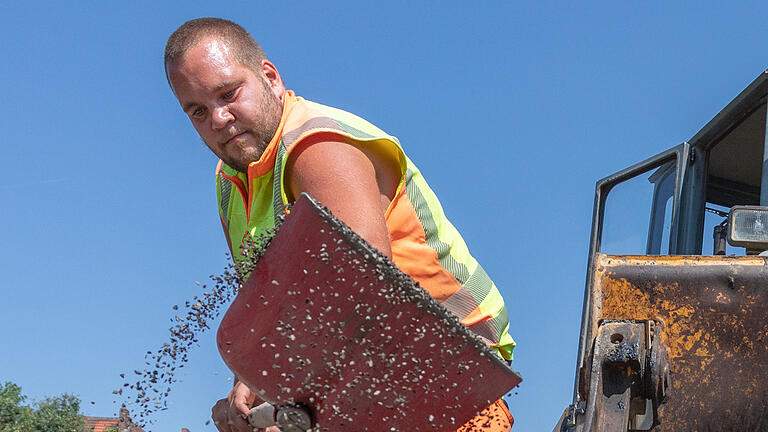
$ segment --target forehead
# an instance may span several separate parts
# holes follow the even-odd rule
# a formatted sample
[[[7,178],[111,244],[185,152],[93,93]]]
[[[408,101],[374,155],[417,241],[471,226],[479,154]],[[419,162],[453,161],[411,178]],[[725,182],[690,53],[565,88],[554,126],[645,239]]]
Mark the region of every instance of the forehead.
[[[182,62],[189,59],[193,56],[198,59],[202,59],[211,65],[217,67],[225,67],[235,62],[230,47],[220,39],[210,37],[201,40],[195,44],[188,50],[186,55],[182,58]]]
[[[196,91],[203,90],[214,90],[220,87],[222,83],[234,80],[240,75],[251,71],[248,68],[238,63],[226,43],[214,38],[207,38],[193,45],[180,60],[168,67],[169,80],[176,95],[181,99],[182,94],[192,90]]]

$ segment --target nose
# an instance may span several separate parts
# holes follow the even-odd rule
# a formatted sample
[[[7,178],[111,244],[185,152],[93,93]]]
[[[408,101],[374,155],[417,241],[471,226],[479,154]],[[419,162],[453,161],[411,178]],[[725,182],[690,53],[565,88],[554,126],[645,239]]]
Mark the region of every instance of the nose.
[[[212,128],[217,130],[222,128],[226,126],[235,119],[232,114],[229,110],[228,106],[220,106],[212,109]]]

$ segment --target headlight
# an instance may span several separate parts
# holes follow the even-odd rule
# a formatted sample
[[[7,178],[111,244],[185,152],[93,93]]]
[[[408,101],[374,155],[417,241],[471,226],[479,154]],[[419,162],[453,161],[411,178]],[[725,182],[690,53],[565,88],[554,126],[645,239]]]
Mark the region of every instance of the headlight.
[[[756,206],[734,206],[730,211],[728,218],[728,243],[733,246],[745,247],[752,250],[761,249],[768,250],[768,207]]]

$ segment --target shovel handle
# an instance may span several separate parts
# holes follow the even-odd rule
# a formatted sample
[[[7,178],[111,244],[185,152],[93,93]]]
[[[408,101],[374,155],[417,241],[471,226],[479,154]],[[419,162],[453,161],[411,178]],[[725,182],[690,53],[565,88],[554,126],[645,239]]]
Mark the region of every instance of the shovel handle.
[[[248,422],[251,427],[256,428],[264,428],[276,425],[275,416],[275,407],[265,401],[264,403],[250,409],[248,416]]]
[[[265,402],[260,405],[250,409],[248,417],[249,425],[255,429],[266,428],[270,426],[278,426],[282,430],[286,432],[305,432],[311,429],[312,425],[312,420],[310,415],[306,409],[296,406],[284,406],[277,409],[271,404]]]

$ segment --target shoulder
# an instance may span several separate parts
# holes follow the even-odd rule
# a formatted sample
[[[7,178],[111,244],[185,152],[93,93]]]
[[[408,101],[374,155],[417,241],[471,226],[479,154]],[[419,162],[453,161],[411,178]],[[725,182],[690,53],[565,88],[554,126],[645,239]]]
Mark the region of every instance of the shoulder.
[[[370,122],[359,116],[343,110],[299,98],[292,108],[283,128],[283,144],[288,148],[314,132],[334,132],[355,140],[370,140],[383,139],[388,140],[399,146],[398,140]]]

